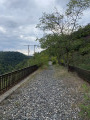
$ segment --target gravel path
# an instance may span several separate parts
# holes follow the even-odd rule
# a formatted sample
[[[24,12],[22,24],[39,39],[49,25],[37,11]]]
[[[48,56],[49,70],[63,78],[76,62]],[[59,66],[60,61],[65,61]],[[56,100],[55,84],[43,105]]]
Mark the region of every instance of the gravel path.
[[[78,115],[79,110],[78,107],[72,107],[72,104],[77,103],[78,100],[82,98],[79,95],[75,94],[72,95],[70,91],[76,89],[72,86],[73,87],[69,88],[64,83],[62,79],[61,80],[56,78],[55,78],[54,74],[55,70],[52,68],[48,68],[50,69],[44,70],[38,74],[27,83],[17,90],[9,97],[0,104],[0,120],[81,120]]]

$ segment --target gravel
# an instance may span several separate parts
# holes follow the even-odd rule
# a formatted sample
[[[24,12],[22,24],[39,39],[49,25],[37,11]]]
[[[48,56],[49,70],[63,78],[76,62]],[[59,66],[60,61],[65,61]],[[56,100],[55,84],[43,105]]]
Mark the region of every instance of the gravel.
[[[75,90],[75,87],[73,86],[69,87],[65,84],[64,83],[62,79],[58,79],[54,76],[55,70],[53,67],[51,67],[39,73],[33,78],[29,82],[18,89],[10,96],[0,104],[0,120],[82,120],[79,116],[78,114],[80,110],[79,109],[78,107],[72,105],[77,103],[82,97],[82,95],[78,94],[73,94],[72,95],[71,90]]]

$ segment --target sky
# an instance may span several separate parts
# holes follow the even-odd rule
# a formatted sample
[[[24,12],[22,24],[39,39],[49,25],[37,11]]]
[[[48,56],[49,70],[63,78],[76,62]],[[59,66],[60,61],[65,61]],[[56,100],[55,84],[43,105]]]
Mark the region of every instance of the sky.
[[[43,12],[50,13],[54,12],[55,8],[59,9],[57,10],[61,12],[63,12],[64,11],[69,0],[33,0],[0,0],[0,51],[18,51],[23,53],[27,55],[28,54],[27,50],[27,46],[24,45],[40,45],[39,44],[39,42],[35,40],[38,38],[40,38],[43,36],[43,32],[39,30],[36,26],[39,22],[39,18],[42,17],[43,13]],[[83,25],[88,25],[86,24],[90,23],[90,9],[84,11],[82,18],[80,21],[80,24]],[[34,52],[34,47],[32,46],[30,48],[30,54],[31,56]],[[36,52],[38,52],[42,50],[40,47],[36,47]]]

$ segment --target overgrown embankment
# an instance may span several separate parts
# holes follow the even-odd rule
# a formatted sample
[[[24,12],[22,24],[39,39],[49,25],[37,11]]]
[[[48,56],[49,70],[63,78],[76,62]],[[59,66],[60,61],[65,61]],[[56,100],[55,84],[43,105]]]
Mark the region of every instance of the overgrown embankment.
[[[72,104],[72,106],[74,109],[76,105],[80,110],[79,115],[80,115],[82,120],[89,120],[90,118],[90,85],[86,82],[80,78],[78,77],[76,73],[68,72],[66,68],[62,66],[56,65],[55,67],[56,73],[55,71],[55,76],[59,79],[61,78],[66,86],[69,88],[71,93],[72,94],[77,96],[78,94],[83,97],[75,103]],[[71,89],[72,87],[75,89]]]

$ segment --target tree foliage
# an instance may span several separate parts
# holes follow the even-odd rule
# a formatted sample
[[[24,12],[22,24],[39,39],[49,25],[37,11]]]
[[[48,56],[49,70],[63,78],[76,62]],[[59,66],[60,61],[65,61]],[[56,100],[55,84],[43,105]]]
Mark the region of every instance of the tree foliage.
[[[10,71],[15,70],[15,66],[21,62],[22,61],[26,59],[27,61],[28,57],[27,56],[21,53],[17,52],[0,52],[0,74],[3,74],[7,72],[12,72]]]
[[[47,50],[50,55],[56,55],[58,60],[58,63],[60,63],[60,59],[62,59],[62,60],[67,66],[68,67],[70,63],[74,61],[73,58],[75,52],[77,51],[82,55],[88,54],[90,46],[88,42],[85,41],[89,41],[89,40],[84,41],[86,39],[82,37],[88,36],[90,32],[90,25],[88,25],[84,28],[82,28],[79,24],[79,18],[80,20],[83,14],[83,11],[90,7],[90,0],[72,0],[67,4],[67,8],[64,14],[62,14],[56,10],[56,11],[50,14],[48,14],[44,13],[42,17],[41,17],[38,25],[36,26],[39,28],[44,31],[51,31],[52,33],[53,34],[48,34],[40,39],[39,40],[40,43],[42,48],[49,49]],[[82,32],[86,29],[87,32]],[[77,33],[79,32],[80,34]]]

